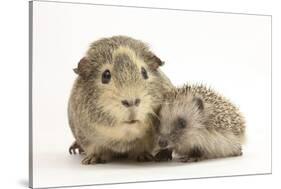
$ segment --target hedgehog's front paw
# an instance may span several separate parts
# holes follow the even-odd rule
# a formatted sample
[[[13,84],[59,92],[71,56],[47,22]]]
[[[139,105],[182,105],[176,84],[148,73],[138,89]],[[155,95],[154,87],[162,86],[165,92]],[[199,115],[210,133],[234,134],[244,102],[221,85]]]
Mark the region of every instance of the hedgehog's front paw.
[[[196,162],[200,161],[204,159],[203,156],[204,154],[202,149],[198,147],[193,147],[188,153],[188,155],[180,157],[180,161],[183,162]]]
[[[72,154],[76,154],[76,150],[78,150],[79,155],[80,154],[84,153],[84,151],[80,145],[75,141],[73,143],[69,148],[69,152],[72,156]]]
[[[145,162],[154,161],[154,157],[149,153],[147,152],[145,152],[137,156],[137,161],[141,162]]]
[[[186,163],[189,162],[197,162],[203,160],[203,158],[199,157],[194,157],[184,156],[179,158],[180,162]]]
[[[89,154],[91,155],[87,155],[82,161],[82,164],[87,165],[92,164],[96,164],[100,163],[102,164],[107,162],[107,160],[101,157],[97,156],[94,154]]]
[[[167,161],[172,160],[172,150],[168,149],[164,149],[160,151],[155,155],[155,158],[154,156],[155,161]]]

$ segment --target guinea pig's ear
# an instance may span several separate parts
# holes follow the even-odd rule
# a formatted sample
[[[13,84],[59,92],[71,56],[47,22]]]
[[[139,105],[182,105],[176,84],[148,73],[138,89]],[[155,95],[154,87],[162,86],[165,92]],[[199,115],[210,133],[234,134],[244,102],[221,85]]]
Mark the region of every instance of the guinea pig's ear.
[[[91,62],[88,58],[84,57],[79,61],[78,66],[77,68],[73,69],[74,72],[84,78],[87,78],[91,73]]]
[[[151,70],[157,70],[159,66],[160,66],[164,65],[164,61],[161,60],[161,59],[151,52],[149,52],[145,54],[144,58],[148,65]]]
[[[204,109],[204,104],[203,100],[199,97],[195,97],[194,96],[193,101],[198,108],[198,110],[203,111]]]

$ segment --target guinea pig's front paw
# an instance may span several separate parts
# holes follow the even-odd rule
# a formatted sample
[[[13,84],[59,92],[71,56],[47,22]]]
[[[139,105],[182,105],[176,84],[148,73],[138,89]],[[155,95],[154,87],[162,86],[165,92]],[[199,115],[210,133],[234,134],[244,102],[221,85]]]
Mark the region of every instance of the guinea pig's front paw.
[[[145,162],[154,161],[154,157],[149,153],[147,152],[145,152],[137,156],[137,161],[140,162]]]
[[[160,151],[155,155],[154,159],[155,157],[155,161],[160,161],[158,162],[163,161],[167,161],[172,160],[172,150],[168,149],[164,149]]]
[[[106,163],[107,161],[104,159],[95,155],[96,154],[91,154],[87,156],[82,160],[82,161],[81,163],[85,165],[94,164],[102,163]]]
[[[72,154],[76,154],[76,151],[77,149],[79,154],[83,154],[84,152],[84,151],[80,145],[75,141],[73,143],[69,148],[69,152],[72,156]]]

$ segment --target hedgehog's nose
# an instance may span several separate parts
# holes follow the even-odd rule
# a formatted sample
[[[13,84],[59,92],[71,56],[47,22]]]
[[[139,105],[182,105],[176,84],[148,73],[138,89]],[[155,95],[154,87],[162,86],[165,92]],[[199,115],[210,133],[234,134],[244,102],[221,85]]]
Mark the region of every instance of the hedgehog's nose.
[[[140,104],[140,100],[138,97],[137,99],[131,100],[123,100],[121,101],[122,105],[124,105],[126,107],[138,106]]]
[[[164,148],[168,146],[168,141],[164,139],[160,139],[158,143],[161,148]]]

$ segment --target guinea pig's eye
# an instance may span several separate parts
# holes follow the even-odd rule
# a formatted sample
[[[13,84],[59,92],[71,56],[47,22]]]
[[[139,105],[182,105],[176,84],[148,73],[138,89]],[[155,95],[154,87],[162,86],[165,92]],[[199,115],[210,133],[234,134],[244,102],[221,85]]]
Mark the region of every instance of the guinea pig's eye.
[[[181,129],[185,128],[187,124],[185,119],[181,118],[178,118],[177,122],[176,123],[176,127],[180,129]]]
[[[102,75],[102,83],[105,84],[109,83],[111,78],[111,74],[109,70],[108,69],[104,71]]]
[[[141,67],[141,73],[144,79],[148,79],[148,75],[146,70],[144,69],[146,68]]]

